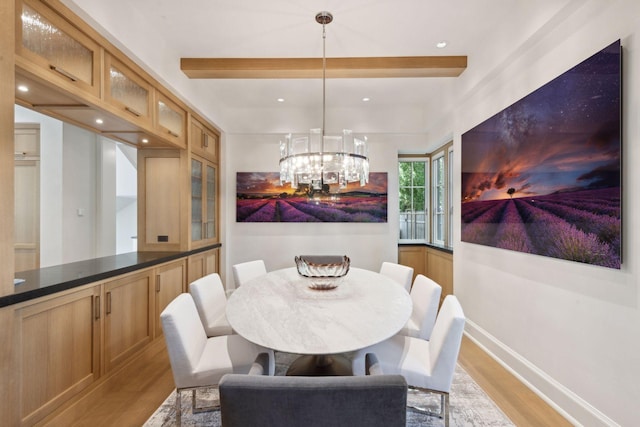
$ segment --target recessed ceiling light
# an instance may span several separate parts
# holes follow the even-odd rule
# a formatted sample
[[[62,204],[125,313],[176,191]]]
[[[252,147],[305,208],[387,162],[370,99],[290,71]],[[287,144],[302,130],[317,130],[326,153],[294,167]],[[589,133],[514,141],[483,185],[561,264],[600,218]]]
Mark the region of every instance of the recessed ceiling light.
[[[277,98],[277,102],[282,103],[286,100],[283,98]]]
[[[94,121],[98,124],[103,124],[103,120],[99,118]]]
[[[441,49],[446,47],[447,46],[447,42],[445,41],[441,41],[436,44],[436,47]]]
[[[370,98],[368,97],[363,97],[362,100],[364,102],[369,102],[370,100]]]
[[[150,141],[146,138],[144,138],[140,141],[144,144],[145,144],[149,142]]]
[[[25,85],[21,85],[17,86],[17,89],[21,92],[28,92],[29,90],[29,88]]]

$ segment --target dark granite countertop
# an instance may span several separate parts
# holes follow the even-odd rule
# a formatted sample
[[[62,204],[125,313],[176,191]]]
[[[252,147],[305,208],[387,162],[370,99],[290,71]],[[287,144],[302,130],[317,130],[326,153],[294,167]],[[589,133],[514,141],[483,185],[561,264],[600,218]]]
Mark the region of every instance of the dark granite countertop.
[[[183,252],[134,252],[110,256],[20,272],[16,272],[15,279],[24,279],[24,282],[14,286],[14,293],[0,297],[0,307],[4,307],[87,284],[117,276],[195,254],[222,246],[217,244],[195,250]]]

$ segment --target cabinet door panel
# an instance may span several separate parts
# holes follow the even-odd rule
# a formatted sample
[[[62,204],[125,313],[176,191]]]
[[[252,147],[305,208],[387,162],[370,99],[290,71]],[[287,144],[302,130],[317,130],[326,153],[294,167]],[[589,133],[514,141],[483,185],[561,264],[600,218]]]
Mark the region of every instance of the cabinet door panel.
[[[98,44],[72,26],[57,14],[40,3],[27,0],[19,10],[21,30],[18,37],[20,44],[16,47],[19,55],[26,58],[46,71],[48,77],[69,84],[75,85],[95,96],[99,96],[99,56],[100,48]]]
[[[98,286],[35,304],[18,311],[21,341],[20,355],[23,368],[21,372],[21,417],[24,423],[31,424],[43,417],[66,400],[92,383],[99,375],[99,290]]]
[[[105,99],[125,114],[127,119],[145,126],[151,126],[151,112],[152,108],[151,95],[151,85],[132,71],[122,63],[114,58],[110,55],[106,55],[105,60]]]
[[[150,341],[152,336],[151,331],[149,303],[151,287],[151,277],[149,273],[145,273],[128,277],[104,284],[105,300],[104,306],[105,316],[105,370],[108,371],[140,349]]]
[[[162,335],[161,323],[159,317],[161,313],[172,300],[185,291],[186,271],[186,264],[184,260],[161,267],[157,269],[156,280],[156,336]]]
[[[166,97],[158,92],[156,92],[157,101],[155,105],[156,111],[157,127],[160,133],[177,145],[182,148],[186,148],[186,112]]]

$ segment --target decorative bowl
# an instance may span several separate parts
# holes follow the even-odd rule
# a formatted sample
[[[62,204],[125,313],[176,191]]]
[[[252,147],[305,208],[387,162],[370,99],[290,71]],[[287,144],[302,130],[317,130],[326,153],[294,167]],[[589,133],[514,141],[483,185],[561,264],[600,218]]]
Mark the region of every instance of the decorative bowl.
[[[346,256],[310,256],[305,255],[301,256],[296,256],[295,259],[298,273],[302,276],[310,279],[308,286],[312,289],[319,290],[328,290],[336,288],[339,285],[340,279],[348,273],[350,265],[350,259]]]

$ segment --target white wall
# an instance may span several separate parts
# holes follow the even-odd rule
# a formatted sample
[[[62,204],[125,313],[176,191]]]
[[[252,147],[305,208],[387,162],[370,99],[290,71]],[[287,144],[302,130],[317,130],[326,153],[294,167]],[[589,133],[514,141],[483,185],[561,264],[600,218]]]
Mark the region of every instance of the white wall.
[[[454,287],[468,318],[468,333],[562,410],[575,423],[589,426],[606,425],[637,426],[640,397],[640,323],[639,273],[640,217],[636,213],[640,208],[640,130],[638,126],[640,90],[638,79],[640,75],[640,3],[635,0],[588,1],[576,12],[551,26],[510,57],[495,73],[482,81],[480,86],[465,89],[460,95],[461,103],[450,119],[454,129],[454,150],[460,154],[461,134],[528,94],[563,72],[620,38],[623,46],[623,125],[623,263],[621,271],[460,242],[460,216],[454,214]],[[460,206],[460,181],[454,188],[455,206]],[[455,176],[460,176],[460,155],[455,155]],[[433,134],[448,132],[452,129],[442,128]]]
[[[62,263],[68,263],[96,257],[96,166],[96,143],[97,135],[88,131],[64,123],[63,166],[63,226],[64,234]]]
[[[40,228],[41,232],[40,241],[40,266],[44,267],[62,264],[62,258],[62,168],[62,157],[63,129],[60,121],[16,105],[15,110],[15,123],[40,123],[41,154],[40,161]]]
[[[223,219],[222,275],[228,287],[233,287],[232,264],[257,259],[264,259],[268,270],[294,266],[294,256],[304,254],[332,254],[349,256],[354,267],[378,270],[382,261],[397,261],[398,211],[393,207],[398,205],[397,155],[399,148],[418,150],[425,146],[426,136],[422,134],[367,134],[370,148],[371,172],[388,172],[388,222],[381,224],[357,223],[235,223],[236,172],[279,172],[279,139],[282,135],[265,134],[257,135],[225,135],[223,156],[223,196],[225,201]]]

